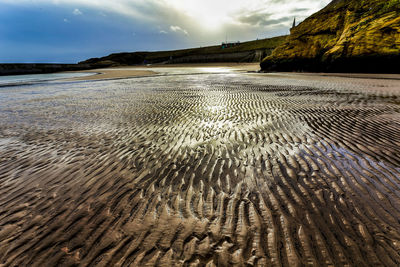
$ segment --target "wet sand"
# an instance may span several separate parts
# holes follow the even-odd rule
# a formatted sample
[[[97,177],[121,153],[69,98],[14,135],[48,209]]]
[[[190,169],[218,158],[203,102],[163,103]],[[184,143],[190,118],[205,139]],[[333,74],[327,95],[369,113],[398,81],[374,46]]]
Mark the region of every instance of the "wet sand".
[[[229,68],[189,69],[175,67],[163,70],[154,69],[155,76],[112,80],[64,82],[0,88],[0,266],[303,266],[399,266],[400,257],[400,81],[394,77],[342,77],[317,74],[256,74],[233,71]]]

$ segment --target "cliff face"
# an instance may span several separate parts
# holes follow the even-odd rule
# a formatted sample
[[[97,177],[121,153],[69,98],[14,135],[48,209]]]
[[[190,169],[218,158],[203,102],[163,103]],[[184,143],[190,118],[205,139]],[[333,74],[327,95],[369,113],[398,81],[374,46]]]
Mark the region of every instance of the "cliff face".
[[[297,26],[291,29],[291,33],[284,44],[276,48],[273,53],[262,61],[261,66],[263,70],[272,70],[291,71],[295,70],[318,71],[385,72],[400,72],[400,0],[334,0],[326,7],[313,15]]]

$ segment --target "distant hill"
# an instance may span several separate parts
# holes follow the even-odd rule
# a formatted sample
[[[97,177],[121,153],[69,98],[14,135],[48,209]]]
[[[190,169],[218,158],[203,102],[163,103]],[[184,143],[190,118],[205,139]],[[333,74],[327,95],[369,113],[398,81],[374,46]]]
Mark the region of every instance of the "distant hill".
[[[94,67],[103,67],[112,66],[131,65],[161,63],[197,63],[220,62],[259,62],[266,56],[270,55],[274,49],[285,41],[286,36],[282,36],[271,38],[251,41],[235,44],[224,48],[220,45],[205,47],[169,51],[147,52],[118,53],[99,58],[91,58],[78,64],[89,64]]]
[[[230,44],[223,48],[221,45],[170,51],[144,52],[118,53],[99,58],[92,58],[76,64],[0,64],[0,75],[35,74],[82,70],[105,67],[149,64],[160,63],[197,63],[220,62],[260,62],[266,56],[270,55],[274,49],[285,41],[286,36],[277,37],[238,43]]]
[[[297,26],[291,29],[291,33],[284,43],[276,48],[271,55],[263,59],[261,66],[262,70],[291,71],[319,71],[342,72],[377,72],[400,73],[400,0],[334,0],[325,8],[309,17]]]

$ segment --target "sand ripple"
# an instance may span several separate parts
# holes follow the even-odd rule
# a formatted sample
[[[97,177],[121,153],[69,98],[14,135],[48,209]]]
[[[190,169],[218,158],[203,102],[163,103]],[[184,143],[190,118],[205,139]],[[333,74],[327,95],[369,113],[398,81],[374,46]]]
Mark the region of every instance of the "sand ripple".
[[[400,263],[400,101],[396,93],[381,91],[382,86],[400,85],[390,80],[375,80],[323,77],[316,80],[228,73],[224,74],[182,75],[95,82],[82,82],[2,88],[0,94],[0,266],[244,266],[298,266],[305,265],[326,266],[396,266]]]

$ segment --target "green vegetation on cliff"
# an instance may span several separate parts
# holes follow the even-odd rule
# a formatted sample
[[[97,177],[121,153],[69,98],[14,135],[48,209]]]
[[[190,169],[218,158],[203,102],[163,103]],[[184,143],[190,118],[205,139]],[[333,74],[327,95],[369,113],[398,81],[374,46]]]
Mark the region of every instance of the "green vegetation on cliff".
[[[274,49],[285,41],[286,36],[277,37],[264,39],[245,42],[239,44],[235,46],[222,49],[221,45],[197,48],[169,51],[145,52],[120,53],[112,54],[106,57],[89,59],[80,63],[90,64],[94,66],[107,66],[130,65],[134,65],[146,63],[156,63],[167,62],[173,59],[178,59],[186,57],[192,57],[192,60],[196,60],[195,56],[202,57],[200,56],[220,55],[219,60],[224,61],[223,55],[246,52],[257,51],[261,51],[265,56],[270,54]],[[231,62],[232,58],[227,57],[226,60]]]
[[[262,61],[261,66],[263,70],[295,71],[333,71],[356,72],[400,72],[400,0],[334,0],[326,7],[308,18],[303,22],[292,29],[284,44],[279,46],[268,56]]]

